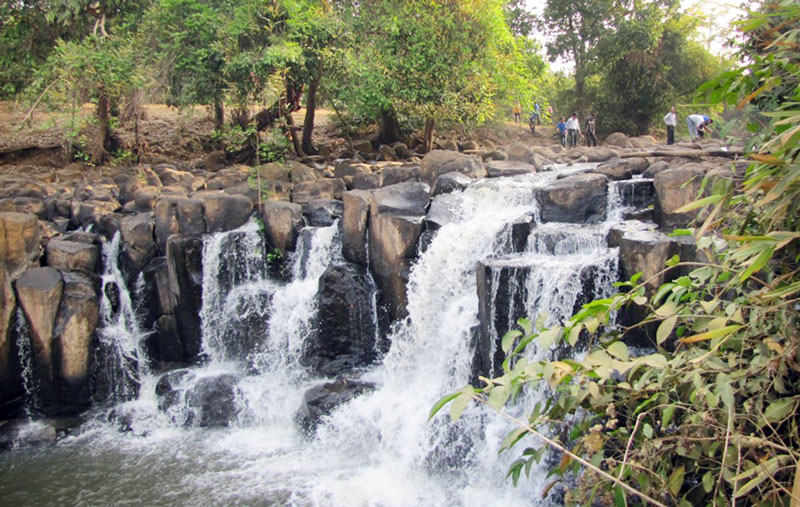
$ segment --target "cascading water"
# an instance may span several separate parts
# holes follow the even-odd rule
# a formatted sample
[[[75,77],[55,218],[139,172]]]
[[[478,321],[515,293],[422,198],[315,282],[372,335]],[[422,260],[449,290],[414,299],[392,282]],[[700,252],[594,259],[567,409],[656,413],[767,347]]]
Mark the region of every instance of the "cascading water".
[[[132,297],[118,263],[120,250],[121,236],[118,231],[111,240],[103,243],[102,252],[104,271],[102,276],[101,293],[99,336],[100,341],[99,356],[96,361],[98,371],[95,375],[95,393],[102,401],[117,402],[131,400],[137,396],[142,376],[148,375],[149,371],[143,339],[149,334],[140,328]]]
[[[188,391],[210,376],[231,375],[236,378],[236,416],[230,428],[216,429],[180,425],[186,417],[160,412],[155,393],[156,376],[143,371],[139,398],[125,403],[133,415],[132,432],[121,434],[113,427],[101,424],[50,449],[26,454],[12,471],[0,466],[8,480],[0,482],[0,497],[24,506],[26,499],[15,492],[36,490],[39,503],[186,505],[348,505],[403,506],[426,505],[527,505],[540,502],[546,475],[539,471],[513,489],[504,474],[515,453],[497,453],[501,440],[512,427],[506,420],[478,409],[469,409],[455,425],[444,413],[428,422],[427,414],[438,397],[467,383],[471,379],[480,302],[476,272],[480,264],[490,271],[492,314],[494,339],[521,314],[533,317],[544,311],[550,324],[565,319],[585,297],[605,294],[616,275],[616,251],[605,248],[604,233],[619,216],[612,198],[607,222],[593,226],[536,223],[526,245],[515,249],[510,226],[521,217],[538,217],[535,188],[555,179],[556,172],[528,176],[477,181],[466,190],[441,197],[453,211],[453,222],[442,225],[412,268],[408,285],[408,317],[393,326],[390,349],[381,362],[363,371],[360,379],[376,383],[376,389],[351,401],[323,419],[314,437],[304,437],[292,421],[306,390],[321,381],[310,376],[300,361],[304,344],[313,333],[319,278],[329,265],[342,262],[337,226],[304,229],[295,252],[287,261],[291,274],[289,283],[272,277],[263,260],[266,248],[255,222],[233,232],[206,236],[204,243],[202,330],[207,364],[190,369],[179,388]],[[498,308],[494,302],[505,291],[515,291],[516,308]],[[106,485],[102,483],[108,469],[127,471]],[[506,285],[499,284],[503,270],[512,267],[517,270]],[[69,461],[72,472],[66,479],[57,473],[58,465]],[[26,467],[40,467],[35,477],[22,474]],[[523,403],[530,403],[543,393],[531,392]],[[531,348],[534,358],[548,353]]]

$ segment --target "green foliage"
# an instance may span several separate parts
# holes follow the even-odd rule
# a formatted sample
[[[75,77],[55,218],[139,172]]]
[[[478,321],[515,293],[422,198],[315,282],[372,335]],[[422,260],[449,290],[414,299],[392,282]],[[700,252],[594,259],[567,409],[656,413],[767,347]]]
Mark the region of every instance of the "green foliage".
[[[676,257],[666,264],[674,279],[650,293],[640,275],[617,285],[622,292],[586,305],[562,327],[542,329],[525,321],[503,338],[502,345],[507,354],[502,376],[485,382],[468,397],[499,410],[530,384],[546,383],[553,393],[547,402],[529,408],[518,429],[507,436],[502,448],[510,448],[530,433],[558,435],[549,446],[570,450],[552,472],[558,477],[587,468],[585,480],[591,486],[572,489],[564,501],[588,505],[601,490],[613,496],[617,505],[625,505],[637,495],[665,505],[789,505],[800,490],[800,431],[796,414],[800,400],[800,338],[798,312],[800,297],[800,236],[798,212],[800,205],[800,68],[797,64],[800,10],[796,2],[785,1],[753,13],[740,25],[750,39],[757,30],[758,45],[744,47],[744,67],[725,73],[703,88],[704,93],[740,107],[753,102],[770,121],[763,134],[750,143],[752,163],[743,179],[721,178],[706,181],[704,198],[677,211],[705,208],[705,220],[692,230],[705,263],[680,263]],[[576,346],[578,336],[589,336],[587,353],[556,361],[529,361],[523,351],[533,341],[546,348],[556,339]],[[612,322],[616,312],[635,307],[644,309],[645,319],[626,328]],[[626,343],[645,328],[652,333],[651,351],[635,353]],[[529,447],[508,471],[514,483],[537,454]],[[434,406],[437,410],[464,397],[462,391]],[[776,76],[795,87],[775,89]]]
[[[387,114],[467,122],[481,122],[491,117],[498,100],[529,93],[527,89],[530,80],[543,66],[528,41],[513,36],[506,25],[502,2],[494,0],[467,2],[414,1],[404,2],[375,0],[345,6],[341,13],[344,30],[339,40],[337,60],[341,64],[332,70],[326,83],[331,95],[354,113],[375,121]]]

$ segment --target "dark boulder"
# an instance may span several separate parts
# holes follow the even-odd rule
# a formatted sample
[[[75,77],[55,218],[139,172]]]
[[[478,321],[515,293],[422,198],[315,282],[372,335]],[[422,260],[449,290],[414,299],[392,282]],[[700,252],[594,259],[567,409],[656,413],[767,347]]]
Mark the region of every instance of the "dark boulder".
[[[458,172],[450,172],[439,175],[434,185],[432,194],[435,196],[440,194],[463,190],[471,184],[473,180],[468,176]]]
[[[237,418],[238,410],[236,401],[239,394],[238,383],[239,377],[232,374],[222,374],[199,378],[192,386],[187,389],[185,397],[187,412],[186,425],[205,427],[223,427],[228,426]]]
[[[325,227],[332,225],[334,221],[342,217],[343,211],[343,202],[339,200],[323,199],[313,200],[303,205],[303,213],[307,220],[310,226]]]
[[[305,392],[303,402],[295,417],[295,419],[303,430],[310,435],[314,433],[324,417],[329,415],[339,407],[363,394],[374,391],[376,387],[373,383],[347,379],[340,379],[334,382],[327,383],[311,388]]]
[[[364,267],[353,264],[330,265],[319,280],[317,325],[315,333],[311,340],[307,341],[303,353],[303,362],[314,370],[329,376],[334,376],[344,371],[369,364],[376,359],[379,349],[377,329],[373,299],[374,288]]]
[[[607,203],[607,178],[597,174],[580,174],[558,180],[538,190],[537,194],[540,204],[540,217],[542,222],[596,223],[605,220]]]
[[[459,153],[455,151],[441,150],[433,150],[426,154],[422,161],[420,172],[420,180],[432,185],[440,175],[455,171],[466,175],[472,178],[478,178],[485,177],[487,173],[480,158]]]

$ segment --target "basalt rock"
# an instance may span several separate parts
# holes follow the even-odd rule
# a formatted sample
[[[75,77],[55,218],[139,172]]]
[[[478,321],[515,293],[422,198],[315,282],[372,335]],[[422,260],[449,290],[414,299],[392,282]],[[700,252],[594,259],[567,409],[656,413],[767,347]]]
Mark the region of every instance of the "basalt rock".
[[[536,172],[536,167],[528,163],[519,161],[491,161],[486,164],[487,171],[489,177],[504,177],[528,174]]]
[[[221,192],[206,191],[194,194],[193,197],[199,199],[202,203],[206,225],[206,231],[210,233],[230,231],[239,227],[246,223],[252,211],[252,203],[250,199],[241,195],[234,195]]]
[[[167,243],[167,264],[171,291],[175,303],[174,313],[183,348],[183,357],[187,360],[194,360],[199,356],[201,349],[201,326],[199,314],[202,303],[202,289],[203,241],[201,237],[191,236],[171,236]]]
[[[385,167],[381,173],[381,186],[388,186],[408,181],[415,181],[419,179],[420,167],[417,165],[403,165],[401,166],[391,166]]]
[[[331,226],[337,219],[342,218],[343,210],[343,202],[338,200],[318,199],[320,200],[313,200],[303,205],[303,213],[307,220],[310,226],[321,227]]]
[[[40,230],[36,216],[29,214],[24,214],[12,212],[1,212],[0,217],[0,267],[4,267],[12,281],[30,267],[38,265],[38,261],[41,254],[40,237]]]
[[[342,234],[342,252],[345,260],[364,266],[367,266],[367,229],[371,196],[369,192],[356,190],[343,193],[343,208],[341,224]]]
[[[458,172],[450,172],[439,175],[434,185],[432,195],[436,196],[442,194],[462,190],[469,186],[473,180],[470,177]]]
[[[418,182],[405,182],[377,189],[371,192],[371,212],[373,215],[382,214],[388,214],[414,216],[424,215],[430,202],[430,188],[427,184]]]
[[[540,217],[543,222],[596,223],[604,220],[606,216],[607,198],[607,180],[604,176],[596,174],[580,174],[558,180],[538,190],[538,195],[541,208]]]
[[[223,374],[199,378],[186,392],[185,397],[188,414],[186,424],[203,427],[227,427],[237,418],[237,405],[236,401],[239,396],[238,382],[240,378],[232,374]]]
[[[112,199],[110,200],[91,200],[81,201],[73,200],[71,207],[71,216],[73,223],[77,226],[85,227],[100,224],[102,217],[109,215],[119,210],[121,206],[117,200]]]
[[[646,158],[637,157],[639,158],[613,159],[608,161],[598,166],[593,172],[599,174],[606,176],[610,180],[626,180],[631,178],[637,174],[641,174],[649,167],[649,163]]]
[[[487,173],[480,158],[462,154],[454,151],[440,150],[433,150],[426,154],[422,161],[420,171],[420,180],[430,185],[434,184],[436,180],[440,175],[451,172],[458,172],[466,175],[472,178],[480,178],[485,177]]]
[[[670,231],[678,227],[684,227],[697,216],[698,210],[682,213],[676,212],[679,208],[696,200],[705,172],[701,167],[693,165],[688,165],[665,170],[655,175],[654,180],[655,194],[654,219],[664,231]]]
[[[266,201],[263,205],[261,211],[261,215],[264,223],[266,236],[270,244],[275,248],[285,251],[290,250],[294,250],[299,232],[304,224],[302,213],[302,206],[295,203],[288,203],[277,201]]]
[[[390,322],[403,317],[407,314],[406,306],[407,300],[406,288],[411,264],[417,253],[417,245],[423,226],[423,217],[375,213],[375,204],[370,214],[369,229],[370,238],[369,249],[370,266],[380,291],[381,308]]]
[[[47,265],[60,270],[80,270],[94,273],[97,270],[99,262],[99,255],[98,248],[92,244],[78,242],[58,240],[52,240],[47,243],[46,252],[46,257]]]
[[[157,199],[154,207],[155,225],[155,236],[159,251],[165,252],[169,235],[178,234],[186,236],[193,235],[203,235],[206,231],[202,201],[189,198],[168,196]]]
[[[336,409],[361,395],[374,391],[376,386],[372,383],[348,379],[341,379],[334,382],[324,384],[311,388],[305,392],[302,404],[295,417],[296,421],[307,434],[312,435],[325,417],[330,415]]]
[[[346,191],[345,182],[337,178],[332,179],[327,178],[318,180],[302,182],[295,185],[292,194],[292,202],[298,204],[304,204],[313,200],[322,199],[341,199],[342,193]]]
[[[157,254],[157,248],[154,236],[154,221],[152,213],[143,213],[124,218],[120,225],[122,244],[120,248],[122,269],[132,281]]]
[[[15,197],[11,198],[0,199],[0,212],[7,212],[30,213],[36,215],[38,219],[46,220],[48,216],[46,205],[42,200],[30,197]]]
[[[374,313],[371,283],[364,267],[354,264],[330,265],[320,278],[317,298],[318,304],[317,322],[314,335],[305,345],[303,352],[303,362],[314,370],[328,376],[334,376],[344,371],[367,365],[374,361],[378,354],[377,331],[373,317]]]
[[[15,336],[14,330],[17,305],[15,296],[7,273],[4,269],[0,269],[0,417],[6,412],[5,408],[21,395],[23,391],[19,365],[16,356],[17,352],[14,340]]]

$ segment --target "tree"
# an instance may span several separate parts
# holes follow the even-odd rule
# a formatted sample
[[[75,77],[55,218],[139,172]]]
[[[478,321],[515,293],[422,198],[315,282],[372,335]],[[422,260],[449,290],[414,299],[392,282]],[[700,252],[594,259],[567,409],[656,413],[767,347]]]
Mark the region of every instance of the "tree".
[[[342,14],[347,31],[340,47],[341,63],[337,82],[329,82],[335,98],[344,102],[349,110],[370,120],[379,122],[381,127],[380,142],[389,143],[400,139],[399,117],[416,118],[424,124],[424,150],[430,149],[435,124],[441,120],[482,121],[491,116],[497,100],[507,93],[519,91],[520,83],[533,79],[531,68],[527,63],[523,42],[513,37],[505,21],[503,2],[495,0],[467,2],[413,0],[404,3],[385,0],[370,0],[363,2],[344,4]],[[504,85],[513,85],[516,89],[510,89]]]
[[[547,43],[547,51],[551,61],[561,58],[567,58],[573,61],[575,86],[576,104],[581,111],[585,110],[586,102],[586,82],[593,69],[596,45],[612,31],[614,21],[619,12],[619,4],[613,0],[548,0],[539,24],[541,29],[552,36],[552,41]]]
[[[712,77],[722,67],[711,54],[691,38],[696,29],[696,19],[681,15],[676,8],[653,3],[641,6],[634,13],[619,20],[615,32],[606,36],[596,47],[596,59],[600,78],[593,97],[594,109],[600,112],[601,128],[606,131],[620,131],[630,135],[641,135],[646,134],[654,118],[658,118],[674,104],[676,98],[693,93],[699,85]]]

